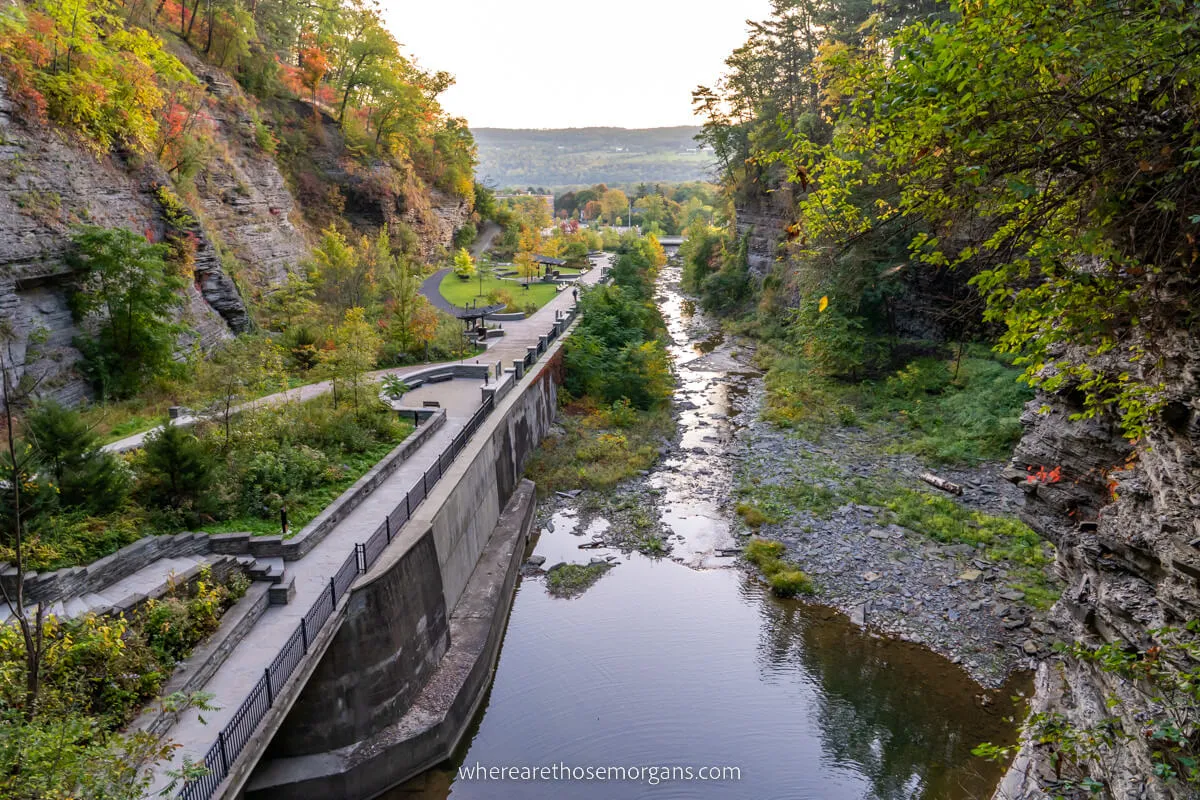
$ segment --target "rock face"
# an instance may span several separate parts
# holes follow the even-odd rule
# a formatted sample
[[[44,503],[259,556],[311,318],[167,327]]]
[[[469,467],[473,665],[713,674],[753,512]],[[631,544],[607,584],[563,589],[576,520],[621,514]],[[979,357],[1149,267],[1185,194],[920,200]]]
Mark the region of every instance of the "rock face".
[[[309,256],[304,237],[291,220],[295,203],[274,158],[257,143],[258,129],[240,89],[226,74],[192,58],[186,62],[219,101],[211,114],[223,152],[213,158],[195,180],[203,226],[214,241],[240,264],[235,278],[224,273],[221,259],[198,259],[197,276],[203,271],[204,296],[237,331],[250,321],[238,319],[237,306],[245,316],[244,304],[234,298],[240,290],[254,299],[284,281],[288,272],[296,270]]]
[[[794,213],[792,194],[788,186],[784,185],[773,193],[748,198],[736,204],[736,229],[738,238],[748,237],[748,262],[749,272],[760,281],[769,274],[775,262],[779,244],[783,239],[787,226],[791,223]]]
[[[1099,644],[1114,641],[1144,651],[1155,644],[1150,629],[1181,625],[1200,616],[1200,449],[1200,331],[1179,331],[1173,340],[1158,343],[1173,376],[1167,406],[1160,422],[1136,449],[1124,440],[1111,420],[1069,420],[1081,407],[1072,392],[1038,396],[1023,418],[1027,431],[1015,454],[1010,478],[1026,489],[1025,521],[1058,546],[1058,567],[1069,584],[1054,612],[1060,639]],[[1118,714],[1127,732],[1142,733],[1153,711],[1145,696],[1126,682],[1073,658],[1043,664],[1038,675],[1034,708],[1064,715],[1077,728],[1091,727]],[[1111,797],[1174,800],[1195,796],[1193,790],[1154,778],[1149,740],[1142,734],[1112,750],[1104,769]],[[1007,800],[1040,797],[1038,775],[1053,775],[1042,750],[1027,744],[995,797]],[[1061,468],[1061,479],[1029,480],[1029,470],[1043,469]],[[1104,701],[1112,696],[1119,701],[1112,711]]]
[[[99,160],[51,128],[25,122],[8,101],[0,83],[0,240],[0,322],[5,332],[7,357],[19,372],[39,381],[38,391],[72,404],[86,398],[90,390],[75,366],[79,354],[71,342],[79,332],[66,301],[74,277],[64,260],[73,223],[129,227],[161,241],[166,231],[153,190],[156,185],[170,183],[160,168],[111,156]],[[209,344],[229,335],[230,320],[247,320],[240,299],[216,260],[208,257],[212,242],[200,238],[196,282],[188,288],[181,316],[202,342]]]
[[[452,196],[437,189],[430,189],[429,194],[429,205],[409,206],[401,214],[401,218],[415,230],[419,239],[422,259],[427,263],[434,261],[439,250],[448,250],[452,247],[454,234],[470,217],[471,209],[464,199]]]

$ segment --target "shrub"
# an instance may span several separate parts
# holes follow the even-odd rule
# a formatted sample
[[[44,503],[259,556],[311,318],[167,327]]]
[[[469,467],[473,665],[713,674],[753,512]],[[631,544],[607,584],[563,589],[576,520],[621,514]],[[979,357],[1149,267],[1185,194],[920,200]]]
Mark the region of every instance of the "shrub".
[[[768,582],[773,592],[780,597],[790,597],[800,594],[812,594],[814,590],[811,580],[805,573],[797,569],[790,569],[785,567],[778,570],[768,577]]]
[[[326,480],[329,464],[326,454],[305,445],[301,444],[294,446],[286,446],[275,451],[264,451],[253,454],[239,472],[240,504],[244,513],[265,518],[272,516],[290,496],[315,488]],[[338,415],[339,421],[345,421],[350,415]],[[357,434],[359,429],[351,424]]]
[[[813,584],[807,575],[782,559],[787,549],[782,542],[757,538],[753,538],[746,546],[743,554],[747,561],[757,566],[776,595],[782,597],[789,597],[799,594],[811,594],[814,590]]]
[[[782,542],[757,538],[751,539],[746,546],[744,552],[744,557],[753,564],[761,567],[764,561],[776,561],[784,555],[786,548]]]
[[[486,299],[488,305],[493,305],[502,304],[510,309],[514,307],[514,299],[512,293],[506,289],[492,289],[487,294]]]
[[[769,521],[766,515],[757,508],[749,504],[743,502],[736,505],[736,513],[741,516],[748,526],[752,528],[758,528]]]

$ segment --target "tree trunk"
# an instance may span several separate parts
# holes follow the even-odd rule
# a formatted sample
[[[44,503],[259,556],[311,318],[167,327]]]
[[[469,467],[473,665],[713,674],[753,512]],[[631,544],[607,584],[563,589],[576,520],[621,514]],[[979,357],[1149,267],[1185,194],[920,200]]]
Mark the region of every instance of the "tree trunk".
[[[201,0],[194,0],[192,8],[191,17],[188,23],[187,30],[184,36],[184,40],[189,40],[194,24],[196,18],[198,14],[199,6]],[[181,0],[181,2],[186,2],[186,0]]]

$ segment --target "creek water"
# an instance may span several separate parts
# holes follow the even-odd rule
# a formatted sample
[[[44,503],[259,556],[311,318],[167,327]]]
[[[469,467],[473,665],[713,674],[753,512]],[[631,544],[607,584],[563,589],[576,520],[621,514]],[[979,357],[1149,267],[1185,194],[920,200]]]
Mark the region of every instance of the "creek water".
[[[560,505],[531,548],[550,565],[615,555],[617,565],[578,598],[550,597],[541,577],[524,578],[519,585],[492,687],[474,727],[455,759],[384,795],[388,800],[548,798],[753,798],[757,800],[852,798],[951,800],[989,797],[1001,769],[970,754],[976,743],[1012,741],[1013,686],[987,693],[951,662],[919,646],[870,635],[830,609],[775,597],[722,551],[734,545],[728,509],[721,508],[733,479],[726,449],[761,380],[743,367],[733,344],[724,341],[678,290],[678,270],[667,268],[659,284],[659,303],[667,320],[680,387],[676,397],[682,440],[645,479],[673,547],[670,558],[579,548],[580,534],[595,533],[608,523],[568,504]],[[481,767],[734,767],[741,774],[719,780],[648,780],[649,770],[630,780],[500,780],[465,777],[465,770]]]

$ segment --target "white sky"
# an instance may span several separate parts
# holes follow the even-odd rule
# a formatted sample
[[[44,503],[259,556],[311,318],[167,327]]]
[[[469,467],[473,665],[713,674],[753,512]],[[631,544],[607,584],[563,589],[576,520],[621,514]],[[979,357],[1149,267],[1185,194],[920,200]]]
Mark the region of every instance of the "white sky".
[[[722,71],[723,61],[748,36],[744,20],[765,18],[769,0],[605,0],[589,3],[566,0],[381,0],[384,19],[405,50],[427,69],[450,71],[458,81],[441,99],[448,112],[466,118],[472,127],[549,128],[603,126],[635,128],[694,124],[690,92],[698,84],[712,84]]]

